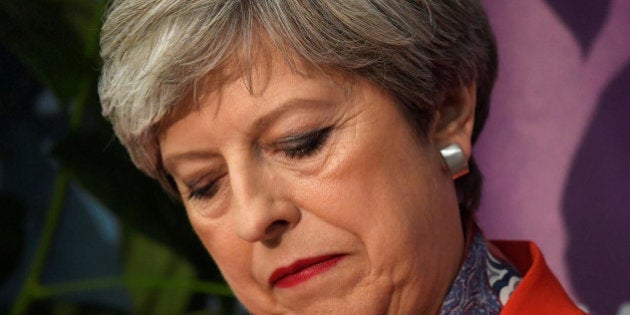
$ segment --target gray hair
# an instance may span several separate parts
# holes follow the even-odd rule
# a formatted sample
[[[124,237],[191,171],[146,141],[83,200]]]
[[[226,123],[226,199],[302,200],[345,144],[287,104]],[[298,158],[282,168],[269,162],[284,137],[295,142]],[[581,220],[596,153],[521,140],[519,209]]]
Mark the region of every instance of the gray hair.
[[[237,58],[244,75],[251,76],[253,58],[263,49],[275,49],[294,70],[296,57],[318,69],[328,69],[362,77],[381,87],[397,100],[408,115],[413,127],[423,134],[428,128],[441,96],[448,91],[476,82],[478,96],[473,141],[477,138],[487,116],[490,94],[496,74],[497,59],[494,38],[483,9],[475,0],[310,0],[114,0],[109,7],[101,35],[101,55],[104,62],[99,87],[103,115],[110,120],[117,135],[137,167],[160,182],[166,190],[176,194],[176,189],[162,165],[158,144],[159,124],[204,76],[220,70]],[[470,209],[476,208],[480,199],[481,176],[473,161],[471,172],[457,181],[465,206]]]

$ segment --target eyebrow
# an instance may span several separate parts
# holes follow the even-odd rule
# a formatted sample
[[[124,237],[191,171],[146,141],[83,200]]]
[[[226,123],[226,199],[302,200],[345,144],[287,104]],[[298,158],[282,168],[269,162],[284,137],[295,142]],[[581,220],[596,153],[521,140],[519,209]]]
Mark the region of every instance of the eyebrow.
[[[174,173],[170,166],[172,166],[178,161],[186,160],[190,161],[195,160],[201,160],[208,159],[213,157],[217,157],[218,155],[212,152],[206,151],[189,151],[177,154],[176,154],[167,158],[163,160],[164,169],[170,174]]]
[[[329,107],[333,104],[329,100],[296,98],[288,100],[256,120],[253,124],[253,133],[258,133],[266,128],[281,117],[287,112],[294,110],[298,110],[302,108],[308,108],[324,106]],[[193,150],[175,154],[163,160],[164,167],[169,173],[173,171],[168,167],[177,161],[186,160],[201,160],[219,156],[218,154],[206,150],[200,151]]]
[[[271,124],[278,119],[287,112],[293,110],[298,110],[303,108],[322,107],[329,107],[332,105],[330,101],[326,100],[316,99],[312,99],[296,98],[288,100],[256,120],[253,125],[253,129],[256,133],[267,128]]]

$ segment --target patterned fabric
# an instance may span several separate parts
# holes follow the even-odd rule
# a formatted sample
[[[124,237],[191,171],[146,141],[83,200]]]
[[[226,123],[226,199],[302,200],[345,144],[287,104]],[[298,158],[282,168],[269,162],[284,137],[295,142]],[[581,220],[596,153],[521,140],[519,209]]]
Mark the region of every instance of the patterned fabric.
[[[487,251],[487,270],[488,281],[494,293],[497,294],[502,305],[506,305],[507,302],[511,294],[522,279],[512,266],[499,260],[490,254],[490,251]]]
[[[506,304],[509,297],[522,278],[511,265],[492,256],[481,233],[477,232],[474,236],[463,265],[455,279],[443,303],[440,314],[499,314],[502,308]]]

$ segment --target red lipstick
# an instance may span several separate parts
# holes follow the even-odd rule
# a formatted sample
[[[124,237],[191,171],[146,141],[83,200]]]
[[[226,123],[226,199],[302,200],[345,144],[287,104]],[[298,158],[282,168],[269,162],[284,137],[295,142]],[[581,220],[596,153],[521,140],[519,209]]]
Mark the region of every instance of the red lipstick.
[[[325,272],[336,265],[346,255],[333,254],[299,260],[286,267],[280,267],[273,272],[269,279],[269,285],[281,288],[289,288],[305,282],[318,275]]]

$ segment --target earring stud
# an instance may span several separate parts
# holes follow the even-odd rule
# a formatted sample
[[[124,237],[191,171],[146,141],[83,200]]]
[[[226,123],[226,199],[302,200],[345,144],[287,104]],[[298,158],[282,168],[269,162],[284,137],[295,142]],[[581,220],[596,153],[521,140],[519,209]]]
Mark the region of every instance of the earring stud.
[[[451,174],[453,179],[458,178],[468,173],[469,170],[467,160],[464,154],[462,148],[458,144],[454,143],[440,150],[440,152]]]

